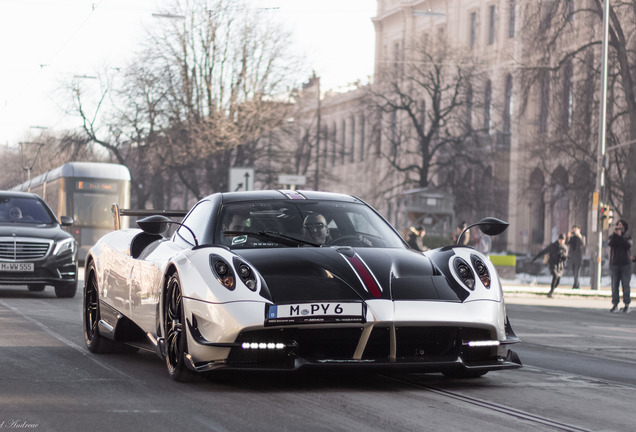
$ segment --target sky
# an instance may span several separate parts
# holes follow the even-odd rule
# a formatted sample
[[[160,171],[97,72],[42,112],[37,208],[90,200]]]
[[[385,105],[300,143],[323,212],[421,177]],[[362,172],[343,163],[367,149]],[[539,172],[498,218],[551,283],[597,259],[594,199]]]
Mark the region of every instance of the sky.
[[[158,19],[151,16],[163,5],[170,4],[168,0],[0,0],[0,146],[14,147],[39,135],[43,130],[56,131],[77,123],[78,119],[74,119],[64,112],[69,102],[68,91],[63,91],[63,85],[76,77],[93,77],[106,67],[116,68],[134,53],[143,40],[143,29]],[[308,66],[320,76],[322,89],[335,89],[356,81],[367,82],[373,71],[375,35],[371,18],[376,15],[377,0],[245,0],[252,6],[279,17],[286,29],[293,33],[297,48],[307,57]]]

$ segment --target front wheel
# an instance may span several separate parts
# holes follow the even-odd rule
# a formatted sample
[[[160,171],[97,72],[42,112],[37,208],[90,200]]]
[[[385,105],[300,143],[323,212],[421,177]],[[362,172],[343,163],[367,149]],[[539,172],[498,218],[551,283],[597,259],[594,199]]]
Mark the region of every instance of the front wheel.
[[[95,353],[108,353],[116,351],[116,346],[114,342],[100,335],[98,324],[100,317],[99,305],[98,286],[95,267],[92,262],[88,267],[86,273],[85,284],[83,298],[83,323],[85,344],[89,351]]]
[[[180,382],[186,382],[191,381],[194,377],[194,372],[187,368],[184,357],[187,350],[187,339],[184,308],[180,279],[176,273],[169,277],[166,287],[166,291],[164,306],[164,332],[166,343],[166,363],[169,375],[174,380]]]

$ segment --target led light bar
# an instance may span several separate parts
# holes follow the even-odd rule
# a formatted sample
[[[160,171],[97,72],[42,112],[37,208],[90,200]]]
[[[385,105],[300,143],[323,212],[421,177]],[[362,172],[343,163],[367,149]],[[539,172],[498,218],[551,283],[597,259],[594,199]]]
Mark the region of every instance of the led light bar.
[[[276,343],[271,342],[267,343],[261,342],[260,343],[254,342],[245,342],[240,346],[244,349],[270,349],[268,350],[278,349],[276,350],[284,349],[286,345],[283,343],[278,342]]]
[[[496,340],[488,340],[484,341],[470,341],[466,344],[470,347],[486,347],[499,346],[500,342]]]

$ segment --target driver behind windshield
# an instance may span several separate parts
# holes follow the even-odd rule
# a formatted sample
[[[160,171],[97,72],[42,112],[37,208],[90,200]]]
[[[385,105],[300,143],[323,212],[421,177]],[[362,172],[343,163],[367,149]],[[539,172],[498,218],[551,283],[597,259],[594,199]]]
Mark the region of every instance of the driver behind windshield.
[[[304,230],[308,233],[312,240],[316,243],[323,245],[331,241],[330,232],[329,227],[328,229],[326,218],[322,214],[318,213],[314,213],[307,216],[304,221],[303,226]]]
[[[22,213],[20,208],[16,206],[14,207],[12,207],[9,211],[9,217],[11,221],[17,221],[21,219],[22,219]]]
[[[242,209],[236,209],[238,210],[226,216],[223,226],[223,232],[227,231],[232,232],[244,232],[249,231],[251,225],[251,221],[249,217],[249,211]],[[224,243],[228,245],[236,244],[233,238],[237,238],[236,236],[241,234],[231,234],[228,236],[223,236]]]

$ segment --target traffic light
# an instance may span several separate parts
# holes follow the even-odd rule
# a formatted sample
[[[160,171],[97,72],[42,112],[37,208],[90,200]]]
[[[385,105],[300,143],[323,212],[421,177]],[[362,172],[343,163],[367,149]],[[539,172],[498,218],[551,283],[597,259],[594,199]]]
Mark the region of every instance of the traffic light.
[[[601,203],[600,210],[600,219],[602,223],[602,226],[603,230],[608,230],[611,223],[612,223],[613,217],[613,213],[608,205],[602,204]]]

